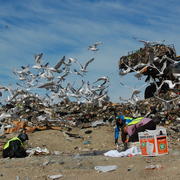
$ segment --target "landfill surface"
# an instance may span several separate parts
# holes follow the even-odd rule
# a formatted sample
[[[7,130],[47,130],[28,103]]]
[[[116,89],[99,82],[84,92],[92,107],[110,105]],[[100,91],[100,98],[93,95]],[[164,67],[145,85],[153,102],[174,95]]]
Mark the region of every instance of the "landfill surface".
[[[1,159],[0,164],[1,168],[0,173],[0,179],[12,180],[13,179],[36,179],[40,180],[51,179],[76,179],[80,180],[89,179],[171,179],[180,179],[179,167],[180,161],[180,115],[179,78],[176,67],[172,72],[165,70],[168,60],[169,66],[180,61],[175,58],[177,57],[174,50],[162,45],[151,45],[140,50],[134,54],[121,58],[120,62],[121,76],[138,70],[137,77],[144,76],[148,77],[146,81],[153,79],[150,83],[153,83],[157,86],[153,96],[140,100],[137,99],[138,92],[134,93],[130,100],[122,103],[113,103],[107,99],[97,103],[91,102],[93,103],[71,101],[64,99],[58,103],[50,104],[35,94],[20,91],[9,101],[0,107],[0,155]],[[137,117],[143,116],[152,118],[157,122],[158,126],[163,126],[167,129],[169,151],[168,155],[153,157],[145,157],[141,156],[117,158],[104,157],[103,153],[116,148],[114,144],[114,137],[115,117],[118,113],[126,116]],[[39,148],[37,152],[28,157],[20,159],[2,159],[2,150],[3,146],[6,141],[21,132],[26,132],[30,138],[26,146],[27,149]],[[164,63],[163,73],[157,70],[153,75],[149,73],[153,70],[149,68],[148,61],[152,57],[156,60],[155,69],[162,69]],[[97,166],[104,166],[111,165],[118,168],[108,172],[99,172],[94,168]],[[161,89],[164,81],[174,83],[175,86]],[[140,63],[144,66],[137,66],[137,54],[141,54],[140,58],[144,57]],[[132,64],[127,64],[127,57],[131,59]],[[159,50],[154,54],[152,50]]]
[[[4,180],[6,179],[10,180],[19,178],[25,180],[25,179],[34,180],[38,179],[41,180],[51,179],[48,177],[55,175],[62,175],[64,176],[58,179],[64,179],[71,180],[76,179],[80,180],[89,179],[104,179],[108,180],[113,179],[151,179],[172,179],[178,180],[180,176],[179,170],[180,156],[180,142],[176,139],[168,138],[168,143],[169,153],[165,155],[153,157],[144,157],[140,155],[132,157],[121,157],[117,158],[109,157],[105,157],[103,153],[115,148],[113,136],[113,127],[108,125],[100,126],[92,128],[78,129],[80,128],[73,128],[71,132],[75,137],[69,136],[63,132],[68,132],[70,131],[49,130],[39,131],[32,133],[28,133],[29,137],[29,141],[27,145],[28,148],[40,147],[42,149],[46,148],[48,152],[36,154],[29,157],[17,159],[16,158],[10,159],[1,159],[0,163],[1,169],[0,174],[0,178]],[[94,168],[97,166],[117,166],[117,170],[106,172],[99,172]],[[5,138],[10,138],[16,134],[12,133]],[[1,138],[1,142],[6,140]]]

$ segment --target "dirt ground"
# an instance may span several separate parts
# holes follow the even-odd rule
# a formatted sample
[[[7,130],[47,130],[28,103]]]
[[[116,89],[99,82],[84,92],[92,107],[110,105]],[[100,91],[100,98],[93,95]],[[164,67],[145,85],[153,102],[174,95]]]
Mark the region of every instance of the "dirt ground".
[[[155,157],[144,157],[140,155],[132,157],[121,157],[117,158],[109,157],[105,157],[102,153],[110,150],[115,149],[113,136],[114,134],[112,126],[99,126],[101,127],[80,129],[75,128],[68,132],[77,137],[70,137],[62,131],[58,130],[52,130],[38,131],[29,134],[29,140],[26,146],[28,148],[36,148],[34,147],[47,148],[50,152],[50,154],[38,155],[34,155],[30,157],[23,158],[3,159],[1,155],[0,166],[0,180],[49,180],[51,175],[64,175],[58,179],[71,180],[119,180],[132,180],[157,180],[180,180],[180,142],[176,141],[173,144],[169,141],[169,154]],[[109,165],[115,165],[118,167],[116,170],[107,172],[99,172],[95,170],[95,166],[106,166]],[[8,134],[5,138],[1,138],[0,141],[1,145],[9,138],[17,134]],[[146,169],[145,167],[151,165],[160,165],[160,168],[154,169]]]

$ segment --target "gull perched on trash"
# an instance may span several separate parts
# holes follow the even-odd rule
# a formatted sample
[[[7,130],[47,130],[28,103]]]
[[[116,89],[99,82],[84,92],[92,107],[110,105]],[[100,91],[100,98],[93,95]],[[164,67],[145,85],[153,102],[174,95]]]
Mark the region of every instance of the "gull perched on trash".
[[[102,44],[102,42],[97,42],[95,43],[94,44],[89,46],[88,49],[89,50],[93,51],[97,51],[100,50],[96,47]]]

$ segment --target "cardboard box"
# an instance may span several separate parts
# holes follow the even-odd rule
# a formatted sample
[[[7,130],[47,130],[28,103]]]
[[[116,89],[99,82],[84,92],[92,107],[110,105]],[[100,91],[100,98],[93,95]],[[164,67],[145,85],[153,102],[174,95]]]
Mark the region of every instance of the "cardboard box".
[[[162,127],[159,127],[155,130],[147,130],[144,132],[142,132],[138,133],[140,146],[140,149],[143,156],[156,156],[161,155],[168,154],[168,145],[166,129]]]

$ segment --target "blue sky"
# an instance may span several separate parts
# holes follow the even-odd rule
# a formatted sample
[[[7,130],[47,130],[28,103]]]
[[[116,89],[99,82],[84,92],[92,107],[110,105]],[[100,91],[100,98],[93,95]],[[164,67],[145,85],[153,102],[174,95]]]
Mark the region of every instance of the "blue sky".
[[[139,81],[133,76],[129,75],[121,77],[118,74],[118,62],[120,57],[127,54],[130,51],[138,49],[144,45],[132,38],[134,37],[150,41],[160,41],[165,40],[165,44],[174,44],[177,54],[180,54],[180,21],[179,0],[159,0],[157,1],[137,0],[50,0],[0,0],[0,85],[4,85],[13,84],[15,77],[12,72],[13,68],[17,68],[23,65],[34,64],[34,54],[44,52],[44,62],[49,62],[53,67],[62,56],[78,58],[80,62],[85,63],[90,57],[95,57],[95,61],[88,68],[89,72],[85,78],[91,82],[95,81],[99,77],[107,75],[110,79],[109,95],[114,102],[119,102],[119,96],[127,98],[130,94],[131,90],[125,88],[120,85],[120,81],[124,82],[132,87],[137,87],[145,82]],[[97,41],[100,41],[104,43],[100,46],[100,50],[94,53],[87,50],[88,46]]]

